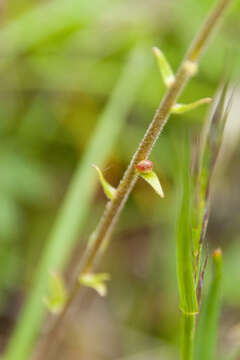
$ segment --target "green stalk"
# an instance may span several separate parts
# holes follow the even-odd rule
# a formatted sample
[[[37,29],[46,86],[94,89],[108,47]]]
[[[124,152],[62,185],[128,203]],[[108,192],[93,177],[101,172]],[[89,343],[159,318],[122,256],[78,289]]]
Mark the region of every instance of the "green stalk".
[[[4,358],[6,360],[27,360],[34,344],[36,336],[42,324],[46,310],[42,300],[43,296],[46,295],[48,282],[48,270],[61,271],[76,243],[77,237],[84,223],[93,195],[97,179],[95,172],[92,168],[91,164],[96,163],[101,166],[109,155],[124,123],[128,112],[133,103],[136,92],[140,85],[146,72],[148,60],[145,54],[147,49],[138,49],[134,50],[129,59],[106,107],[100,118],[87,150],[77,169],[65,198],[64,202],[57,216],[56,221],[40,260],[37,273],[33,283],[33,287],[18,321],[18,323]]]
[[[196,338],[194,353],[194,360],[210,360],[214,359],[215,352],[216,348],[217,337],[218,331],[218,322],[221,304],[221,293],[222,271],[222,254],[220,249],[218,249],[213,252],[214,274],[206,299],[203,302],[202,309],[200,314],[198,327],[197,331]]]
[[[194,338],[195,328],[195,323],[196,317],[197,316],[193,315],[182,314],[182,328],[181,335],[182,333],[181,346],[181,353],[182,359],[186,360],[190,360],[192,359],[193,351]]]

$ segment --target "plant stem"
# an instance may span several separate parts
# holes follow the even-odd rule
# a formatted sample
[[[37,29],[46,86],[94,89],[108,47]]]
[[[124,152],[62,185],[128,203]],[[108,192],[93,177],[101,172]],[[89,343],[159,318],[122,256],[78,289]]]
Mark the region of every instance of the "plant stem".
[[[195,329],[195,325],[196,315],[194,315],[182,314],[182,333],[181,354],[181,359],[184,360],[190,360],[192,359],[193,351],[193,346]]]
[[[232,0],[220,0],[205,22],[194,40],[176,74],[175,81],[169,89],[160,104],[153,119],[148,128],[123,177],[117,189],[115,197],[107,203],[104,213],[93,235],[93,239],[88,246],[81,262],[78,276],[90,272],[95,264],[101,252],[102,247],[111,234],[115,224],[124,205],[130,193],[133,188],[138,177],[134,166],[141,160],[147,159],[152,149],[168,119],[172,108],[188,81],[194,74],[194,69],[196,68],[198,59],[218,21]],[[61,324],[64,317],[80,288],[80,284],[77,278],[70,293],[69,299],[61,315],[57,318],[50,335],[49,333],[47,338],[51,338]],[[191,318],[188,317],[184,328],[189,329],[189,334],[192,334],[191,326],[193,327]],[[42,358],[48,353],[48,348],[51,343],[44,347]]]

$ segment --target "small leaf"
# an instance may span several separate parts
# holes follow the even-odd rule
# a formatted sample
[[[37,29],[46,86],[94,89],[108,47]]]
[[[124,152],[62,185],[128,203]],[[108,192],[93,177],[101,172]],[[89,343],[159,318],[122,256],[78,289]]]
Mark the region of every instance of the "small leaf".
[[[98,173],[101,184],[103,188],[104,192],[108,199],[113,199],[116,193],[116,189],[107,182],[104,177],[101,171],[98,166],[97,166],[93,164],[93,166],[96,170]]]
[[[175,79],[175,77],[170,65],[167,60],[165,56],[162,51],[158,48],[157,47],[153,47],[153,51],[156,57],[161,74],[164,82],[167,87],[169,87],[174,83]]]
[[[101,296],[105,296],[107,293],[107,288],[105,282],[109,280],[110,280],[110,275],[106,273],[93,274],[89,273],[87,274],[81,275],[79,278],[79,282],[83,285],[92,288],[97,291],[97,293]]]
[[[171,112],[174,114],[179,114],[193,110],[198,107],[204,104],[207,104],[211,102],[213,100],[210,98],[204,98],[189,104],[177,104],[172,107]]]
[[[67,294],[64,282],[62,278],[57,274],[53,272],[52,271],[49,275],[49,292],[48,296],[43,299],[44,303],[48,307],[49,311],[55,314],[57,314],[61,312],[66,302],[67,298]]]
[[[149,171],[151,172],[143,173],[139,173],[139,174],[143,179],[149,183],[159,196],[163,198],[164,196],[164,194],[159,180],[158,177],[154,171]]]

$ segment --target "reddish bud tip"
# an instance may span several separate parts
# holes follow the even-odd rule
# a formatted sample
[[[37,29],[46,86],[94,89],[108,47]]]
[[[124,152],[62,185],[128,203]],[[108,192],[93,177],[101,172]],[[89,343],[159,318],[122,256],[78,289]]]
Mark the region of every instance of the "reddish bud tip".
[[[153,163],[149,160],[144,160],[140,161],[136,166],[136,169],[141,173],[147,173],[151,171],[152,171],[153,167]]]
[[[216,248],[218,249],[214,250],[213,255],[212,255],[214,259],[218,259],[222,257],[222,250],[220,248]]]

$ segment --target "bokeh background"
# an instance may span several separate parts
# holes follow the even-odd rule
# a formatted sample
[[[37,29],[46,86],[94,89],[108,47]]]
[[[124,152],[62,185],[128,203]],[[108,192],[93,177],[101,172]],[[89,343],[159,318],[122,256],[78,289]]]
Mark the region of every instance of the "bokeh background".
[[[36,290],[38,298],[42,296],[36,282],[47,282],[44,271],[60,269],[68,280],[79,260],[89,235],[93,231],[104,208],[106,200],[90,163],[95,156],[106,177],[113,185],[117,185],[151,118],[165,90],[151,48],[158,45],[164,52],[175,70],[189,43],[214,1],[210,0],[91,0],[2,0],[0,16],[0,234],[0,339],[1,351],[5,350],[19,318],[21,335],[28,326],[39,336],[43,328],[40,320],[31,325],[43,310],[42,298],[37,302],[27,325],[19,315]],[[107,297],[102,299],[90,289],[75,305],[74,314],[66,323],[64,340],[59,342],[57,354],[48,358],[100,360],[114,359],[149,360],[178,358],[179,325],[178,295],[175,265],[175,244],[174,233],[178,198],[176,156],[179,141],[184,128],[195,137],[199,135],[207,112],[206,106],[185,115],[172,116],[151,156],[165,192],[165,200],[160,200],[149,186],[142,181],[138,182],[124,209],[110,245],[99,268],[111,274]],[[240,4],[235,1],[203,58],[198,75],[189,84],[181,98],[182,102],[190,102],[206,96],[214,96],[226,64],[231,69],[235,96],[226,131],[223,149],[215,175],[210,222],[207,238],[209,250],[221,245],[224,255],[224,277],[219,350],[219,359],[230,359],[240,345],[240,154],[239,143],[240,133],[239,112],[240,108],[239,75]],[[60,223],[64,220],[58,214],[73,185],[78,188],[74,214],[68,214],[68,228],[73,223],[74,231],[58,235],[63,240],[51,248],[56,220]],[[92,150],[92,139],[100,129],[103,135],[97,147]],[[105,122],[108,126],[100,128],[99,124]]]

